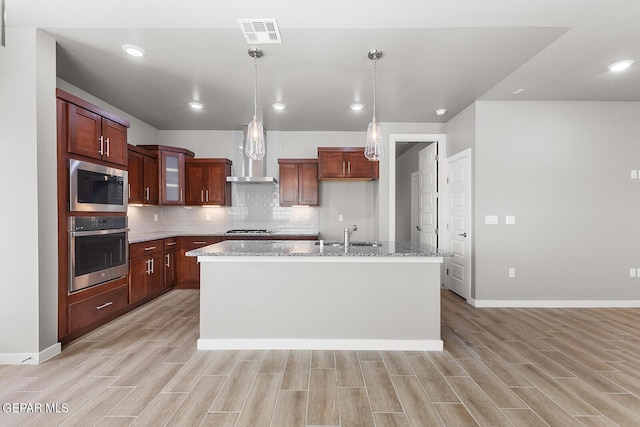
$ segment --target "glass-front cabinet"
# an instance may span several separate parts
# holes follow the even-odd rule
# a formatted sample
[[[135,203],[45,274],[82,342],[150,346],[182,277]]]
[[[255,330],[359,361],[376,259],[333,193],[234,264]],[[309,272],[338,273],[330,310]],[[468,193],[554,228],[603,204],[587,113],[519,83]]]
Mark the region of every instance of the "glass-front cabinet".
[[[142,145],[139,146],[148,150],[157,151],[160,162],[159,172],[160,190],[160,205],[185,205],[185,157],[194,157],[194,153],[185,149],[175,147],[155,145]]]

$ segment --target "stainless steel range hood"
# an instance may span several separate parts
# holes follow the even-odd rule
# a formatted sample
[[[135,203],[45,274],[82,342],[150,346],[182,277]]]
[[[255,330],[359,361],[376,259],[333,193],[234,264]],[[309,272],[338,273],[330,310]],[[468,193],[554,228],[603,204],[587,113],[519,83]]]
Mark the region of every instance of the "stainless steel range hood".
[[[278,180],[272,176],[266,176],[266,153],[262,160],[250,160],[244,153],[244,147],[242,153],[242,159],[240,176],[227,177],[227,181],[230,182],[240,184],[277,184]],[[246,124],[243,128],[243,141],[242,148],[246,142],[247,128]],[[265,134],[265,154],[267,151],[267,140]]]

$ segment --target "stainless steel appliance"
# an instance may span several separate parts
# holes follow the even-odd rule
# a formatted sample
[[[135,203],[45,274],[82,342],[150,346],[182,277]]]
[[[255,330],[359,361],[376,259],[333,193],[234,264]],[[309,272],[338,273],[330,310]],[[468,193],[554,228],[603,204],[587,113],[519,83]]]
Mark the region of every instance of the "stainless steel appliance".
[[[128,201],[128,171],[73,159],[69,159],[70,204],[69,208],[71,212],[84,212],[88,211],[99,212],[126,212]]]
[[[69,217],[69,293],[74,292],[127,275],[128,271],[129,251],[128,238],[127,217],[121,216],[100,217],[96,216],[89,217]]]

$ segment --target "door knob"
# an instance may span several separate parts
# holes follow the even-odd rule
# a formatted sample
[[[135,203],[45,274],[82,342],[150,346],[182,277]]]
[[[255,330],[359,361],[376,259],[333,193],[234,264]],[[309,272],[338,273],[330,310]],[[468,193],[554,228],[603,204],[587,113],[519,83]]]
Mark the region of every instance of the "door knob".
[[[422,228],[420,226],[416,226],[416,228],[418,231],[422,231]]]
[[[467,233],[465,232],[461,234],[458,235],[464,237],[466,238],[467,237]]]

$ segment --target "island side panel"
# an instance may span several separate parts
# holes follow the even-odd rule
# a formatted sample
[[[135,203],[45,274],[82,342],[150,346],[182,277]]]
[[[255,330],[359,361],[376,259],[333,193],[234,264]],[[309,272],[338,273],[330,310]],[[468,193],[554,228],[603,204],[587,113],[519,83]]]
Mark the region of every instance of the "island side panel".
[[[247,257],[241,262],[225,262],[221,257],[212,257],[214,262],[201,262],[201,323],[199,349],[286,348],[377,349],[382,350],[441,350],[440,329],[440,264],[423,262],[418,257],[416,262],[390,262],[378,263],[374,258],[367,262],[287,262],[287,258],[275,257],[273,262],[252,262]]]

